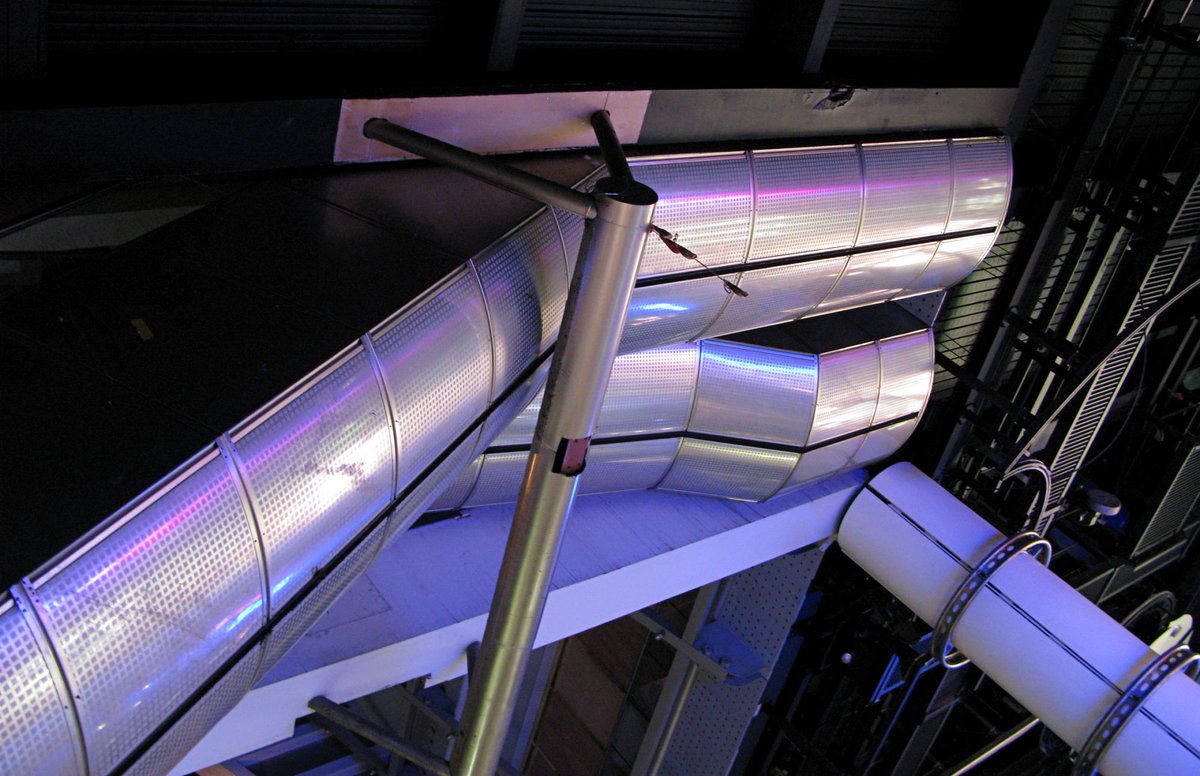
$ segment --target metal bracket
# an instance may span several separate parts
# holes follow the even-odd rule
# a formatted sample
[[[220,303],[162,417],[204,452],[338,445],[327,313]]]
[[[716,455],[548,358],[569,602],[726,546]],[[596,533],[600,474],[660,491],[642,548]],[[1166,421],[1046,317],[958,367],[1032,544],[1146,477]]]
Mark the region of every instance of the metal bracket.
[[[1032,554],[1042,551],[1041,563],[1049,565],[1052,551],[1050,544],[1037,533],[1027,532],[1008,539],[992,550],[975,569],[971,571],[952,596],[943,610],[935,626],[931,643],[931,653],[946,667],[952,669],[964,666],[970,662],[968,658],[952,648],[951,639],[954,628],[971,603],[993,575],[1014,557],[1024,552]]]
[[[1125,726],[1160,685],[1178,671],[1192,669],[1193,676],[1200,656],[1189,648],[1181,645],[1159,656],[1144,669],[1110,708],[1092,732],[1079,753],[1072,769],[1073,776],[1093,775],[1099,763]]]
[[[669,625],[655,614],[647,610],[633,612],[630,617],[651,632],[656,639],[665,640],[679,653],[711,677],[713,681],[724,682],[737,686],[744,685],[764,677],[765,663],[730,630],[717,621],[707,623],[698,634],[695,645],[690,643],[672,631]]]

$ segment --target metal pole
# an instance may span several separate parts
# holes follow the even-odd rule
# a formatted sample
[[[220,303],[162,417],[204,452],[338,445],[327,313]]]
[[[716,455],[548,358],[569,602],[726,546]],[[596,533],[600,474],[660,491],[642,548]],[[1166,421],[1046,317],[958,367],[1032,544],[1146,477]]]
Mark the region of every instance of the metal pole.
[[[475,672],[471,675],[467,703],[452,759],[455,776],[494,776],[511,721],[512,711],[542,614],[564,529],[617,350],[657,195],[646,186],[606,179],[597,184],[594,200],[597,217],[589,223],[572,283],[531,450]]]
[[[399,126],[381,118],[373,118],[364,123],[363,132],[365,137],[376,140],[458,170],[508,191],[576,214],[588,219],[596,218],[597,212],[593,197],[466,150]]]
[[[311,699],[308,704],[311,709],[332,722],[383,747],[423,769],[439,776],[450,776],[450,770],[447,762],[396,737],[391,732],[361,718],[323,696],[318,696]]]

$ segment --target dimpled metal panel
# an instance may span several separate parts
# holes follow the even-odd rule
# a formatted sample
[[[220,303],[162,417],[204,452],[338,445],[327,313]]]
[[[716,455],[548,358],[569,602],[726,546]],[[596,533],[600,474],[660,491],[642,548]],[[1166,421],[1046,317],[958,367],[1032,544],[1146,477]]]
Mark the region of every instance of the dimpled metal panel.
[[[385,545],[395,537],[408,529],[417,518],[450,486],[461,471],[476,458],[480,445],[480,431],[475,431],[460,443],[418,483],[393,511],[388,518],[384,541]]]
[[[483,456],[476,456],[469,461],[430,505],[429,511],[440,511],[456,509],[461,506],[474,488],[483,460]]]
[[[552,212],[557,222],[565,253],[568,275],[573,275],[583,239],[586,223],[583,217],[573,213],[554,208]]]
[[[124,773],[128,776],[158,776],[169,771],[221,718],[225,716],[251,688],[256,677],[261,660],[261,646],[255,646],[242,658],[198,701],[187,709],[180,719]]]
[[[73,774],[77,772],[66,699],[59,697],[48,666],[40,651],[36,640],[20,609],[6,599],[0,606],[0,701],[6,713],[0,719],[0,774]]]
[[[92,772],[108,773],[230,657],[243,639],[262,626],[263,612],[259,553],[236,485],[223,459],[214,451],[202,458],[185,478],[131,515],[73,561],[38,586],[50,635],[70,681],[80,695],[77,703]]]
[[[882,428],[870,431],[863,440],[860,448],[853,457],[852,464],[856,466],[863,466],[882,459],[896,452],[905,443],[916,427],[919,420],[913,419]]]
[[[798,464],[789,477],[781,493],[790,492],[816,480],[826,477],[853,466],[853,460],[863,441],[861,435],[803,453]]]
[[[987,255],[996,238],[996,233],[985,234],[945,240],[940,243],[928,264],[916,279],[911,282],[904,292],[905,296],[913,295],[948,288],[967,277]]]
[[[681,431],[686,427],[691,409],[698,369],[699,345],[681,344],[623,355],[615,360],[598,420],[596,437]]]
[[[868,344],[819,356],[817,402],[811,435],[806,443],[810,445],[864,429],[870,425],[875,411],[879,388],[879,355],[874,342]]]
[[[853,308],[884,301],[898,295],[911,285],[933,257],[937,244],[930,243],[859,254],[851,257],[844,273],[828,297],[818,308],[822,313]]]
[[[525,451],[489,453],[484,456],[480,472],[470,496],[465,500],[465,505],[470,506],[515,502],[518,496],[525,469],[530,453]]]
[[[533,438],[532,430],[540,410],[540,400],[550,369],[551,359],[546,357],[533,373],[519,384],[510,395],[493,408],[484,422],[482,436],[487,443],[494,445],[507,444],[498,440],[508,436],[508,432],[514,425],[523,429],[526,422],[531,422],[528,435],[518,442],[527,444]],[[533,403],[531,421],[526,420],[531,417],[527,414]]]
[[[381,547],[386,528],[385,523],[380,522],[324,579],[272,628],[267,638],[265,655],[263,659],[262,675],[266,674],[324,613],[350,584],[371,564]]]
[[[857,235],[862,201],[862,173],[859,155],[854,147],[836,147],[773,153],[755,153],[753,159],[756,193],[754,226],[750,255],[751,259],[783,257],[853,246]]]
[[[691,431],[744,439],[795,445],[807,438],[811,428],[817,389],[817,356],[709,340],[703,343],[695,406],[689,427]]]
[[[491,446],[529,445],[533,437],[544,394],[544,384],[526,405],[492,441]]]
[[[534,360],[554,343],[561,323],[567,292],[567,273],[562,243],[552,214],[543,210],[502,239],[498,241],[473,260],[483,287],[492,331],[495,365],[493,399],[511,385]]]
[[[725,303],[727,295],[720,281],[714,278],[706,277],[697,279],[635,289],[630,302],[620,349],[622,353],[688,341],[699,337],[718,315]]]
[[[934,346],[932,329],[883,340],[878,343],[880,363],[880,393],[872,424],[878,424],[910,414],[922,412],[932,386],[934,363]]]
[[[397,439],[400,452],[399,488],[403,490],[472,422],[482,414],[490,401],[492,380],[491,338],[479,284],[469,268],[457,271],[433,294],[418,301],[373,338],[394,409]]]
[[[747,297],[732,296],[717,321],[705,333],[705,337],[714,337],[797,319],[810,312],[825,298],[848,264],[847,256],[803,262],[797,264],[747,271],[736,283],[749,293]]]
[[[657,192],[659,199],[654,216],[655,224],[678,235],[678,242],[695,253],[708,266],[736,265],[744,261],[749,240],[752,206],[750,165],[746,153],[659,161],[631,162],[635,178]],[[647,239],[638,275],[643,277],[698,269],[698,263],[671,252],[657,237]]]
[[[1003,139],[952,140],[952,152],[954,172],[954,197],[948,228],[949,232],[995,226],[1003,221],[1007,204],[1010,180],[1010,151],[1008,142]]]
[[[327,375],[234,439],[254,506],[266,552],[272,609],[282,606],[322,566],[392,500],[393,442],[385,405],[367,355],[359,346]]]
[[[588,452],[586,468],[580,478],[578,489],[579,494],[588,494],[650,489],[655,487],[668,472],[680,446],[680,438],[639,440],[610,444],[593,445]]]
[[[857,241],[859,246],[944,233],[950,205],[952,184],[949,146],[947,141],[896,143],[863,146],[866,186],[863,219]]]
[[[796,465],[798,454],[723,443],[689,439],[684,439],[671,469],[658,487],[662,489],[742,500],[758,501],[769,497],[780,488]]]

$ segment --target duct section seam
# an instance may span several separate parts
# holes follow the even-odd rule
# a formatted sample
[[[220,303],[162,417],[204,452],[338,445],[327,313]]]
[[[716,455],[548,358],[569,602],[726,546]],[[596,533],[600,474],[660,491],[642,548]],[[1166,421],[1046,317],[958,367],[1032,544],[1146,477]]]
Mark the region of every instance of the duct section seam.
[[[33,575],[31,582],[45,609],[47,634],[75,693],[91,773],[102,774],[133,765],[162,740],[153,752],[178,751],[248,688],[267,630],[273,630],[261,670],[266,670],[315,617],[303,596],[334,597],[352,575],[338,573],[344,563],[363,564],[389,535],[402,531],[500,429],[501,417],[521,411],[517,391],[533,392],[541,379],[532,365],[556,337],[570,254],[578,227],[569,217],[542,211],[371,333],[377,364],[358,341],[229,433],[245,470],[237,483],[213,447],[207,448]],[[871,240],[921,233],[937,244],[946,214],[975,201],[987,227],[1000,223],[1008,184],[1008,144],[995,139],[970,140],[994,159],[993,172],[951,190],[932,179],[960,174],[948,165],[918,166],[906,157],[937,155],[930,145],[878,144],[879,179],[841,183],[845,170],[817,174],[841,152],[834,149],[776,151],[775,190],[760,180],[752,188],[747,156],[639,161],[637,173],[663,189],[660,222],[719,262],[811,253],[820,222],[850,207],[849,220],[897,226],[853,237],[856,251]],[[810,300],[808,262],[746,279],[755,307],[739,311],[713,279],[640,288],[627,321],[626,350],[685,341],[708,328],[722,308],[735,328],[762,326],[808,314],[827,296],[839,297],[837,287]],[[39,766],[41,753],[60,744],[44,714],[62,715],[61,706],[35,673],[6,668],[0,676],[0,694],[13,699],[0,720],[0,738],[30,744],[0,748],[0,772],[80,773],[70,761],[48,771]],[[243,483],[252,499],[266,557],[265,570],[240,495]],[[958,280],[983,256],[954,255],[942,280]],[[28,626],[19,612],[0,620],[1,640]],[[642,275],[692,266],[671,267],[652,256]],[[784,225],[787,210],[809,221],[791,233]],[[269,622],[259,575],[266,573],[273,610]],[[892,188],[909,189],[904,198],[884,194]],[[910,285],[896,280],[880,296]],[[874,298],[857,290],[850,304]]]
[[[1157,654],[1031,556],[1022,553],[995,571],[962,614],[951,638],[956,647],[1077,751],[1081,750],[1103,717]],[[971,510],[908,463],[897,463],[876,476],[850,505],[837,536],[844,552],[931,626],[965,578],[1004,537]],[[1104,774],[1195,773],[1200,767],[1200,686],[1183,674],[1168,677],[1116,736],[1098,766]]]

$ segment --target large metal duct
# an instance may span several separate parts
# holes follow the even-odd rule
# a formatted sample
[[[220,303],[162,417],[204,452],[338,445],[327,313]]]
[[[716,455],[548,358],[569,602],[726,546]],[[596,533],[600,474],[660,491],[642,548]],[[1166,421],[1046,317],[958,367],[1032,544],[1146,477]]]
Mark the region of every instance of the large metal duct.
[[[813,480],[884,458],[900,447],[915,427],[933,384],[933,332],[920,330],[824,352],[802,353],[719,340],[668,346],[621,356],[614,365],[588,464],[579,484],[580,494],[657,488],[757,502],[795,489]],[[519,491],[541,394],[494,441],[490,450],[467,466],[430,508],[447,509],[514,501]]]
[[[119,771],[162,773],[246,692],[370,562],[385,540],[408,527],[457,472],[483,451],[542,385],[548,349],[556,338],[570,270],[584,229],[581,218],[543,210],[181,466],[38,570],[0,602],[0,639],[6,658],[0,666],[0,773],[101,774]],[[637,175],[661,193],[657,223],[681,231],[680,239],[713,265],[737,267],[754,307],[742,309],[692,264],[658,247],[647,250],[624,341],[626,351],[685,341],[703,333],[766,325],[812,313],[905,295],[957,282],[984,256],[1003,215],[1010,185],[1009,150],[1005,140],[975,139],[812,149],[639,161]],[[898,259],[889,252],[919,245],[925,253]],[[813,284],[816,274],[827,279],[824,290]]]
[[[1005,542],[1002,534],[909,463],[898,463],[873,478],[848,509],[837,536],[843,551],[931,626],[940,622],[947,607],[958,620],[952,631],[953,644],[1080,754],[1079,772],[1090,773],[1094,767],[1108,775],[1200,773],[1200,685],[1179,671],[1187,653],[1160,656],[1028,554],[992,553]]]

